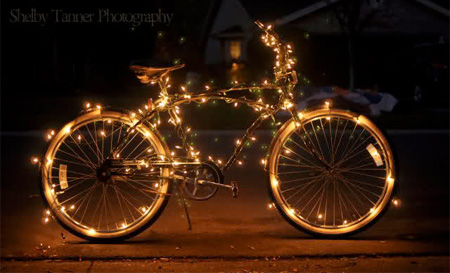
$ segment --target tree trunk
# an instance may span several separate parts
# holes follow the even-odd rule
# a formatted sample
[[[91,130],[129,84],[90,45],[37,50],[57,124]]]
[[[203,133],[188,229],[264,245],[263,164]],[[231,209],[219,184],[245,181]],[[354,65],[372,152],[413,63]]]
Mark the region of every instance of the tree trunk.
[[[355,56],[354,47],[354,36],[351,32],[348,38],[348,42],[349,70],[349,90],[350,92],[354,92],[355,90],[355,73],[354,54]]]

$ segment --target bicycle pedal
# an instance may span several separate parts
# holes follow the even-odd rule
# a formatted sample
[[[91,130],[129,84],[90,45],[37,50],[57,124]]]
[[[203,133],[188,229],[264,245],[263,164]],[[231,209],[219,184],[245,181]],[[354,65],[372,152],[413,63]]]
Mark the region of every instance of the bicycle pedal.
[[[238,185],[237,181],[231,181],[231,186],[232,196],[233,198],[237,198],[238,196],[239,191],[238,186]]]

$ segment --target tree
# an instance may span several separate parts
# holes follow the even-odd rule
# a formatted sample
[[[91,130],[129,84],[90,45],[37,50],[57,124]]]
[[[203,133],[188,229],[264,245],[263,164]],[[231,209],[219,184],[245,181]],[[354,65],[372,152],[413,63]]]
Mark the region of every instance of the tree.
[[[353,92],[355,89],[355,65],[356,45],[355,45],[357,38],[360,34],[371,22],[379,10],[378,8],[369,7],[366,12],[362,12],[364,2],[375,1],[380,5],[382,4],[381,0],[340,0],[332,8],[334,14],[340,26],[341,30],[347,39],[348,47],[349,69],[349,90]]]

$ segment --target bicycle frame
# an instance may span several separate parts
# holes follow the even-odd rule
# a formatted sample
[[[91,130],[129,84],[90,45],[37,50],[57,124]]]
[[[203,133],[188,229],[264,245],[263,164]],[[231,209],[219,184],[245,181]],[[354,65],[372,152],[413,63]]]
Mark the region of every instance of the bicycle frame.
[[[205,86],[206,91],[198,94],[189,94],[184,86],[181,87],[182,92],[178,94],[169,94],[170,82],[170,78],[164,74],[157,79],[151,81],[151,85],[157,83],[160,90],[159,99],[152,103],[150,100],[147,107],[147,114],[140,110],[141,116],[135,127],[145,122],[149,122],[155,129],[160,123],[160,114],[166,112],[169,114],[170,118],[169,122],[173,124],[178,136],[182,141],[184,150],[192,162],[200,162],[198,156],[200,152],[195,150],[195,148],[187,143],[186,135],[191,129],[184,126],[180,115],[179,106],[193,102],[200,103],[204,103],[210,100],[223,100],[231,104],[244,104],[261,113],[251,125],[247,128],[246,132],[238,141],[233,153],[221,167],[221,171],[223,172],[230,168],[236,161],[243,149],[246,142],[257,128],[269,117],[275,119],[273,116],[281,110],[289,112],[293,119],[298,123],[300,123],[295,104],[291,101],[294,99],[293,90],[297,82],[296,71],[292,69],[293,62],[289,55],[292,52],[291,47],[278,39],[278,35],[273,31],[270,25],[266,27],[261,23],[257,21],[256,25],[266,33],[262,37],[267,46],[271,47],[277,54],[274,68],[275,84],[270,83],[266,80],[262,86],[237,86],[226,89],[212,89],[208,86]],[[230,92],[235,92],[247,90],[251,91],[255,89],[274,90],[278,93],[278,99],[276,104],[266,104],[260,99],[256,101],[243,97],[234,98],[229,96]],[[150,122],[155,116],[159,117],[156,123]],[[123,143],[120,143],[115,151],[113,155],[122,147]],[[125,144],[129,137],[129,133],[124,139]],[[177,164],[183,164],[186,162],[174,162]]]

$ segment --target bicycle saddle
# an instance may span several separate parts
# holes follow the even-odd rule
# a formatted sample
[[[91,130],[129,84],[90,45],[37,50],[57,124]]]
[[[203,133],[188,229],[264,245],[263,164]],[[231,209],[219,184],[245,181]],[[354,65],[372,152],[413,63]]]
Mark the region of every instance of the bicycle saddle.
[[[148,83],[149,81],[153,81],[158,79],[166,74],[171,71],[177,70],[182,68],[186,65],[182,64],[178,64],[180,65],[176,65],[167,67],[154,67],[135,65],[130,66],[130,69],[134,71],[137,75],[138,78],[144,83]]]

